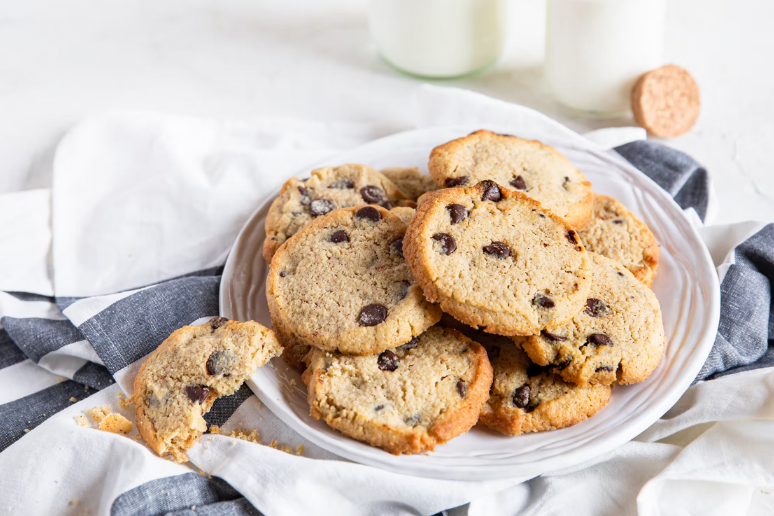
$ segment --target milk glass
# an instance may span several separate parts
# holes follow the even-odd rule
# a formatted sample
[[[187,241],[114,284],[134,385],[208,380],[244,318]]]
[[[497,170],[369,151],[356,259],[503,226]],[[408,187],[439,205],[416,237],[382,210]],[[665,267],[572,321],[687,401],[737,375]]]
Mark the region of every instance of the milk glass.
[[[618,116],[629,113],[631,90],[639,76],[663,65],[663,37],[665,10],[665,0],[547,0],[546,52],[544,73],[548,87],[559,102],[571,108],[593,116]]]

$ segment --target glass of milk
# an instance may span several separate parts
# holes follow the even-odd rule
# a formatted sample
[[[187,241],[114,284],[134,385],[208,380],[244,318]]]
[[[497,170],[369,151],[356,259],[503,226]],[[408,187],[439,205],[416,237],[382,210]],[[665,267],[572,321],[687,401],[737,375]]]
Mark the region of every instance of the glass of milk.
[[[505,0],[371,0],[369,8],[369,30],[383,58],[400,70],[419,76],[431,78],[446,78],[457,77],[475,72],[495,62],[502,51],[504,35],[503,24]]]
[[[548,87],[558,101],[568,107],[593,116],[620,116],[629,112],[631,90],[639,75],[663,65],[663,32],[665,12],[665,0],[547,0],[546,52],[544,73]]]

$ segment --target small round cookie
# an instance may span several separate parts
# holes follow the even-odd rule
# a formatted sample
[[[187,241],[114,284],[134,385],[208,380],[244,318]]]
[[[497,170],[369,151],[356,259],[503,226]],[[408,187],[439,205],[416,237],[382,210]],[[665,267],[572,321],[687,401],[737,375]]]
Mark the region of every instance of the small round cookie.
[[[575,385],[564,381],[562,377],[549,371],[549,367],[542,367],[533,363],[519,346],[528,337],[514,337],[512,341],[498,336],[506,342],[483,342],[494,371],[494,379],[489,400],[482,411],[479,423],[505,434],[510,435],[559,429],[571,426],[591,417],[604,407],[611,400],[612,388],[606,385]]]
[[[674,65],[666,65],[642,75],[637,81],[632,89],[631,100],[633,114],[637,123],[652,135],[664,138],[672,138],[687,133],[695,124],[699,116],[701,105],[699,88],[695,80],[687,70]]]
[[[508,135],[502,135],[481,129],[469,135],[436,147],[431,153],[429,163],[430,176],[442,187],[470,187],[484,180],[492,180],[502,186],[521,191],[564,219],[575,229],[583,227],[591,217],[593,205],[593,196],[591,185],[580,171],[573,166],[568,159],[549,146],[537,141],[531,141]]]
[[[272,331],[253,321],[243,323],[219,317],[201,325],[183,327],[172,333],[143,363],[134,381],[134,403],[138,431],[148,446],[160,456],[171,455],[178,462],[186,461],[185,451],[192,447],[207,428],[203,415],[208,412],[216,398],[233,394],[252,373],[283,350]]]
[[[440,319],[442,310],[426,301],[403,257],[403,242],[406,226],[399,217],[378,206],[361,206],[337,210],[313,221],[280,247],[271,262],[267,290],[267,300],[274,326],[283,334],[300,343],[317,347],[324,350],[361,355],[377,353],[408,342]]]
[[[409,266],[428,300],[440,303],[442,309],[468,325],[482,328],[486,332],[504,335],[534,335],[546,327],[560,325],[569,320],[582,309],[591,285],[588,255],[575,232],[560,218],[524,194],[513,190],[501,189],[494,182],[485,181],[473,187],[446,189],[426,194],[405,236],[404,250]]]
[[[646,379],[661,362],[666,340],[659,303],[654,293],[639,281],[623,266],[598,254],[590,253],[592,260],[591,275],[593,282],[584,310],[577,314],[569,324],[547,330],[531,337],[522,346],[533,361],[542,366],[550,366],[567,381],[578,384],[610,384],[616,381],[621,384],[637,383]]]
[[[391,213],[399,217],[404,224],[408,226],[411,220],[416,212],[416,208],[406,207],[396,207],[391,210]]]
[[[483,347],[454,330],[436,326],[402,346],[379,354],[362,357],[328,353],[315,349],[310,355],[309,367],[304,376],[308,391],[308,400],[312,417],[351,437],[381,448],[395,455],[432,451],[434,447],[468,431],[477,422],[482,407],[488,398],[492,379],[492,370]]]
[[[635,217],[623,204],[613,198],[595,194],[594,214],[591,221],[582,229],[578,233],[587,251],[598,253],[623,265],[639,280],[651,288],[657,274],[660,252],[655,237],[646,225]]]
[[[313,170],[310,178],[303,180],[292,178],[284,184],[277,199],[274,200],[267,215],[265,224],[266,236],[263,249],[263,256],[269,263],[280,245],[311,221],[338,208],[369,204],[377,204],[389,209],[400,201],[405,200],[405,196],[394,183],[379,172],[363,165],[344,165],[337,167],[327,167]]]
[[[406,168],[394,167],[381,170],[381,173],[395,183],[400,190],[411,200],[416,201],[422,194],[439,189],[433,178],[428,175],[421,174],[418,168]]]

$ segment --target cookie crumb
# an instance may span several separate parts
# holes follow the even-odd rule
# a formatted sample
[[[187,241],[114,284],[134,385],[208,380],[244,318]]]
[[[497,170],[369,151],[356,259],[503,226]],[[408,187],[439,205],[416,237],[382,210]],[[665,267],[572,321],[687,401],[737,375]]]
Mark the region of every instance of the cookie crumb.
[[[220,427],[217,425],[213,425],[209,427],[209,432],[212,434],[216,435],[220,435]]]
[[[118,394],[119,401],[118,402],[119,406],[123,409],[128,409],[131,407],[129,406],[133,404],[133,398],[129,397],[129,398],[126,397],[123,392],[119,391]]]
[[[303,445],[297,445],[295,451],[295,455],[300,456],[302,455],[305,450],[305,446]]]
[[[276,440],[272,440],[270,444],[270,448],[271,447],[275,449],[278,449],[278,442]]]
[[[81,426],[82,427],[89,427],[87,419],[83,416],[82,415],[78,415],[73,418],[77,425]]]
[[[30,429],[25,428],[24,431],[25,433],[29,433],[30,431]]]
[[[75,403],[79,400],[77,398],[73,397],[71,397],[69,401],[73,403]]]
[[[104,405],[101,407],[93,407],[92,409],[88,409],[84,411],[87,415],[91,416],[96,423],[100,423],[107,415],[111,413],[111,409],[108,405]]]
[[[295,379],[291,378],[290,380],[290,384],[293,386],[296,386],[296,382]]]
[[[100,430],[117,434],[127,434],[132,431],[133,426],[132,422],[120,414],[110,413],[105,416],[100,423],[99,428]]]
[[[256,400],[257,408],[262,408],[263,405],[261,401],[256,396]]]
[[[74,499],[69,502],[70,507],[71,506],[74,506],[78,504],[78,500],[76,499]]]
[[[252,429],[249,433],[245,430],[241,430],[237,429],[239,430],[232,431],[229,437],[238,439],[253,443],[260,444],[259,435],[257,429]]]
[[[64,379],[60,376],[56,376],[56,379],[57,383],[60,383],[64,381]]]
[[[280,448],[281,451],[292,455],[293,454],[293,450],[291,446],[287,445],[282,445]]]

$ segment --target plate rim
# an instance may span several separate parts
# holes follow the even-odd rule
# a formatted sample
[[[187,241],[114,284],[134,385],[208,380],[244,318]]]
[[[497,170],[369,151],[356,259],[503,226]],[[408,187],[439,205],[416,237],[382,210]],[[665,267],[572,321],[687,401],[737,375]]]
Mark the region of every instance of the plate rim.
[[[559,454],[528,464],[541,464],[543,473],[575,465],[616,448],[630,441],[663,416],[685,393],[702,367],[713,346],[720,317],[720,289],[718,276],[708,248],[704,245],[699,232],[673,198],[655,182],[623,158],[598,146],[557,122],[551,121],[562,130],[560,134],[551,134],[542,130],[528,133],[530,138],[559,141],[608,161],[645,183],[649,194],[653,195],[680,215],[675,222],[700,244],[698,253],[702,256],[705,265],[710,264],[709,285],[707,292],[706,319],[710,327],[703,330],[694,352],[685,363],[686,372],[677,379],[674,386],[647,411],[655,417],[639,419],[618,429],[608,438],[587,443],[567,454]],[[389,461],[391,454],[365,456],[326,436],[299,419],[276,400],[259,389],[252,379],[247,382],[253,391],[280,420],[309,441],[332,453],[358,463],[412,476],[449,480],[469,480],[469,475],[462,475],[450,470],[441,475],[431,466],[421,463],[413,463],[404,470]],[[305,166],[297,171],[303,175],[312,169],[337,160],[337,156],[360,152],[367,152],[369,148],[383,146],[393,141],[439,131],[469,131],[484,128],[497,132],[509,133],[514,129],[495,124],[457,124],[426,127],[399,132],[338,153]],[[224,303],[228,297],[230,282],[233,276],[235,250],[255,218],[271,204],[279,191],[275,188],[267,198],[246,220],[229,251],[219,288],[219,314],[225,316]],[[542,473],[527,475],[508,472],[519,468],[500,465],[492,467],[492,474],[476,474],[482,480],[521,477],[525,480]]]

